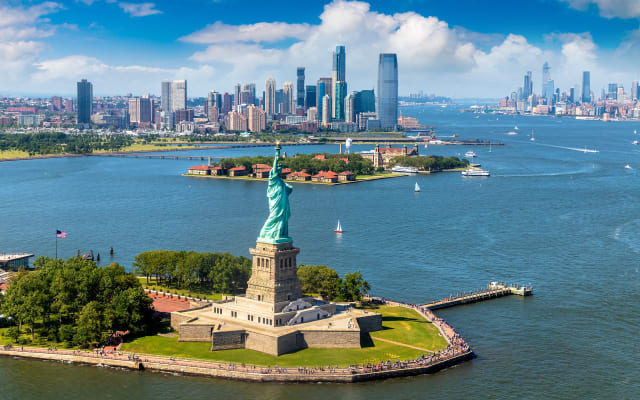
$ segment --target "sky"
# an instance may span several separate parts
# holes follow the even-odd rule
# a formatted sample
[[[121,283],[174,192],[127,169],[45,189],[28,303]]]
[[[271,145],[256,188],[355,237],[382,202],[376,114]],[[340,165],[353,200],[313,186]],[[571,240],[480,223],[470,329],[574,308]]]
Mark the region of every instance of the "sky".
[[[85,78],[94,83],[94,95],[159,94],[161,79],[187,79],[189,97],[205,96],[211,90],[232,92],[234,84],[252,82],[263,89],[267,77],[275,78],[279,89],[287,81],[296,82],[296,67],[306,67],[306,84],[315,84],[319,77],[331,77],[332,52],[336,45],[346,45],[346,74],[349,91],[376,88],[378,53],[397,53],[399,68],[399,89],[401,96],[420,91],[458,98],[496,98],[506,96],[521,86],[526,71],[533,71],[534,92],[540,93],[542,64],[548,60],[555,85],[563,91],[580,84],[583,69],[591,71],[591,87],[596,94],[609,82],[622,83],[627,91],[633,80],[640,80],[640,0],[454,0],[372,0],[366,1],[266,0],[164,0],[160,1],[78,0],[56,1],[0,0],[0,95],[71,96],[75,94],[75,81]]]

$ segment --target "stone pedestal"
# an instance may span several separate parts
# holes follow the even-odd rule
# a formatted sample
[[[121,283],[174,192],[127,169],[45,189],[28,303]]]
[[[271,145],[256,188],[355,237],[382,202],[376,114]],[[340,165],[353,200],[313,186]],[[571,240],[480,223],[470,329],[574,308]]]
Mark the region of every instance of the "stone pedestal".
[[[255,249],[249,249],[253,256],[252,273],[246,293],[246,298],[273,304],[295,300],[302,297],[301,285],[297,275],[297,266],[296,257],[300,250],[294,247],[291,241],[277,244],[265,243],[258,241]]]

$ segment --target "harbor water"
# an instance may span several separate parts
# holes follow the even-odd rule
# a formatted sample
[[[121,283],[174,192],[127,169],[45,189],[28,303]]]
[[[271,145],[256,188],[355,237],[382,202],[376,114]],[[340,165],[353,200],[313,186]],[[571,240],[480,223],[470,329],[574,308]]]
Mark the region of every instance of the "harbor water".
[[[458,172],[422,175],[335,186],[294,184],[289,232],[301,250],[298,260],[304,264],[326,264],[342,274],[359,269],[371,285],[373,294],[408,302],[422,303],[482,287],[494,280],[534,285],[534,297],[512,296],[438,311],[469,343],[478,356],[472,361],[433,375],[351,385],[291,385],[250,383],[5,358],[0,358],[0,399],[26,399],[92,398],[105,399],[161,397],[199,399],[211,398],[262,399],[297,398],[315,399],[536,398],[578,399],[591,398],[640,399],[640,358],[637,351],[637,333],[640,328],[640,148],[631,144],[639,123],[583,121],[555,118],[470,114],[453,107],[404,107],[401,114],[418,117],[423,124],[436,126],[437,134],[502,143],[506,146],[420,146],[421,154],[460,155],[471,149],[479,156],[473,160],[492,172],[490,178],[463,178]],[[267,215],[266,183],[181,177],[195,161],[92,157],[0,162],[0,252],[27,252],[54,257],[56,228],[68,232],[67,238],[58,240],[58,254],[65,258],[92,250],[101,255],[102,264],[117,262],[129,268],[136,253],[154,249],[221,251],[248,256]],[[180,152],[225,157],[273,153],[269,147]],[[288,156],[300,152],[337,152],[337,145],[283,147]],[[339,218],[344,231],[341,236],[332,232]],[[372,146],[354,145],[351,151],[370,150]],[[585,147],[598,153],[577,151]],[[422,192],[413,191],[417,181]]]

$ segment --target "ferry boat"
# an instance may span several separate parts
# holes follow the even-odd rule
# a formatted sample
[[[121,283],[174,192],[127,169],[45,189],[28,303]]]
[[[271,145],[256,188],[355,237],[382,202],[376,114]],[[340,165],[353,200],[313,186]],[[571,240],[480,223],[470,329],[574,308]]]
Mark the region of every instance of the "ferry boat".
[[[468,169],[461,172],[462,176],[467,177],[486,177],[490,176],[490,172],[489,170],[477,169]]]
[[[477,155],[475,152],[471,151],[467,151],[465,154],[466,157],[470,157],[474,158],[478,156]]]
[[[392,168],[392,172],[397,173],[407,173],[416,174],[418,173],[418,169],[414,167],[395,166],[395,167]]]

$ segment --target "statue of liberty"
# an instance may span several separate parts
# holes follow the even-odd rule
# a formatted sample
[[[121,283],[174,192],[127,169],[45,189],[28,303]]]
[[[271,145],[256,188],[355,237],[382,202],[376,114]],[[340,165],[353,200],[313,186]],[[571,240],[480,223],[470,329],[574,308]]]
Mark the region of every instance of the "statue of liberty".
[[[292,191],[292,186],[284,182],[281,177],[282,166],[279,162],[280,152],[280,143],[278,142],[275,148],[275,155],[272,168],[269,175],[269,180],[267,194],[269,205],[269,216],[261,230],[258,241],[272,244],[288,242],[292,240],[288,235],[288,222],[290,215],[290,208],[288,198]]]

